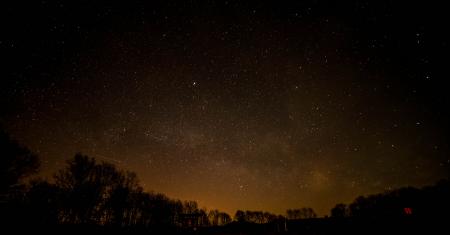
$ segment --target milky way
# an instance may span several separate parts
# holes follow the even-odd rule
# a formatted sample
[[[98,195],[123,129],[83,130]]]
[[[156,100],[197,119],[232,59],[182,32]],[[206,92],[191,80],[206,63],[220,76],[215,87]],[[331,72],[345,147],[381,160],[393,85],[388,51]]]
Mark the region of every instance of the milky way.
[[[2,81],[2,126],[16,139],[39,155],[43,163],[41,176],[49,177],[78,151],[136,172],[146,190],[164,193],[173,198],[197,200],[202,207],[221,209],[233,214],[236,209],[263,210],[284,214],[287,208],[311,207],[324,216],[335,203],[352,201],[356,196],[407,186],[421,186],[449,176],[448,111],[449,98],[445,84],[441,51],[448,45],[438,26],[440,21],[439,6],[396,5],[392,3],[356,1],[342,5],[319,4],[315,1],[283,5],[248,4],[212,1],[205,5],[191,3],[163,3],[116,5],[112,3],[92,5],[85,3],[36,3],[32,6],[7,5],[1,12],[5,31],[0,44],[6,64]]]

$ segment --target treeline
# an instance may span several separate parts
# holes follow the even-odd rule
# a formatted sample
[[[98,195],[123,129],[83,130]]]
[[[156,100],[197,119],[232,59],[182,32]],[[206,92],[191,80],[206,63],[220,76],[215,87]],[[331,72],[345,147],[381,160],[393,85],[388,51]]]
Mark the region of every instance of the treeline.
[[[288,209],[286,213],[287,217],[287,219],[295,220],[300,219],[307,219],[316,218],[317,216],[317,215],[312,208],[303,208],[299,209]]]
[[[298,209],[288,209],[285,216],[281,215],[277,215],[269,212],[257,211],[244,211],[240,210],[236,211],[236,213],[234,217],[234,221],[239,222],[244,222],[260,224],[271,223],[273,222],[287,219],[290,220],[307,219],[316,218],[317,216],[312,208],[302,208]]]
[[[12,194],[10,190],[8,201],[15,211],[20,213],[20,220],[26,220],[41,224],[89,224],[125,227],[130,226],[141,226],[145,227],[160,226],[199,227],[225,225],[233,221],[260,224],[271,223],[278,220],[293,219],[315,218],[316,214],[311,208],[289,209],[286,217],[262,211],[237,211],[233,218],[226,213],[218,210],[212,210],[200,209],[195,201],[183,201],[171,199],[160,193],[144,192],[142,187],[140,187],[136,176],[133,172],[119,170],[114,165],[103,162],[98,162],[94,159],[77,153],[74,158],[68,161],[66,167],[55,174],[52,183],[44,180],[32,180],[28,186],[16,188]]]
[[[176,200],[171,199],[161,193],[145,192],[139,183],[135,173],[118,169],[113,164],[97,161],[93,158],[80,154],[67,161],[67,165],[53,176],[50,181],[42,180],[33,180],[26,184],[25,180],[27,176],[37,173],[40,165],[38,157],[26,148],[21,146],[2,131],[0,137],[1,156],[0,161],[0,211],[2,217],[0,221],[6,224],[11,223],[51,225],[52,224],[63,224],[104,225],[114,227],[162,227],[179,226],[186,227],[209,226],[220,226],[233,221],[227,213],[216,210],[207,211],[206,209],[199,208],[197,202]]]
[[[77,154],[73,159],[69,160],[67,166],[55,175],[52,182],[41,180],[33,180],[29,186],[9,195],[8,200],[13,209],[20,213],[21,220],[25,219],[41,224],[91,224],[123,227],[132,226],[154,227],[179,226],[198,226],[221,225],[231,222],[230,215],[214,209],[208,213],[205,209],[200,209],[195,201],[187,201],[173,200],[161,193],[144,192],[133,172],[119,170],[114,165],[103,162],[98,162],[93,158],[79,154]]]
[[[259,211],[245,211],[239,210],[235,212],[234,221],[241,222],[255,223],[260,224],[269,223],[281,218],[285,218],[284,217],[267,212]]]
[[[336,205],[331,211],[331,216],[335,218],[347,218],[351,217],[362,218],[384,218],[415,217],[429,217],[449,218],[448,214],[450,209],[450,180],[442,180],[432,186],[427,186],[420,189],[412,187],[406,187],[377,194],[357,197],[353,202],[347,205],[342,203]]]
[[[233,218],[227,213],[217,210],[208,210],[204,208],[199,208],[196,201],[184,201],[171,199],[161,193],[145,192],[141,186],[135,173],[118,169],[115,165],[104,162],[99,162],[95,159],[81,154],[76,154],[72,159],[68,160],[64,168],[58,171],[51,180],[36,179],[26,182],[27,177],[38,172],[40,164],[38,157],[30,151],[9,138],[7,134],[0,132],[1,155],[1,173],[0,202],[2,222],[11,223],[50,225],[54,224],[83,225],[97,225],[113,227],[194,227],[219,226],[225,225],[231,222],[263,224],[285,219],[286,217],[262,211],[244,211],[238,210]],[[311,218],[316,216],[311,208],[288,210],[287,219]]]
[[[158,228],[176,227],[181,228],[191,228],[226,225],[235,222],[234,224],[269,224],[276,225],[273,231],[279,231],[305,223],[315,223],[317,215],[312,208],[288,209],[285,216],[261,211],[237,211],[233,218],[225,212],[200,208],[195,201],[184,201],[171,199],[161,193],[145,192],[140,185],[135,173],[118,169],[113,164],[97,161],[93,158],[80,154],[69,160],[64,168],[57,172],[51,180],[34,180],[27,182],[28,177],[38,172],[40,164],[38,157],[26,148],[11,140],[8,135],[0,131],[0,222],[6,224],[72,225],[89,225],[106,227]],[[357,197],[351,204],[337,204],[331,211],[331,217],[343,221],[353,218],[429,218],[448,218],[450,191],[450,180],[443,180],[435,185],[420,189],[408,187],[373,195]],[[287,219],[293,223],[286,223]]]

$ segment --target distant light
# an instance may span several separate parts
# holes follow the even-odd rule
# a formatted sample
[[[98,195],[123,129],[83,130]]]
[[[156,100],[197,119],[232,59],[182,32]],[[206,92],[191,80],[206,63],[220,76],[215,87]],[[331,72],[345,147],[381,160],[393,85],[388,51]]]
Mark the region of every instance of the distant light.
[[[404,213],[407,215],[412,215],[412,208],[407,207],[405,208],[404,209]]]

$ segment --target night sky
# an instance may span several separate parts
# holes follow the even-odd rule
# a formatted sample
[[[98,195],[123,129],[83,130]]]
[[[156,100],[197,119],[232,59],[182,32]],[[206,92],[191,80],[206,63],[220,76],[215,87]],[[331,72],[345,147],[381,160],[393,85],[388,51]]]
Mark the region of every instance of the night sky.
[[[262,210],[284,214],[287,208],[311,207],[324,216],[338,202],[350,203],[356,196],[407,186],[422,186],[450,176],[449,119],[450,96],[447,81],[448,25],[443,6],[424,2],[420,4],[385,1],[348,1],[330,4],[318,1],[300,1],[291,4],[275,1],[271,4],[209,1],[182,1],[99,3],[91,1],[23,3],[12,1],[0,7],[1,33],[0,47],[2,63],[0,124],[12,137],[38,154],[42,162],[41,176],[48,177],[64,166],[67,159],[79,152],[136,172],[144,189],[163,193],[173,198],[198,201],[201,207],[223,210],[233,215],[236,210]]]

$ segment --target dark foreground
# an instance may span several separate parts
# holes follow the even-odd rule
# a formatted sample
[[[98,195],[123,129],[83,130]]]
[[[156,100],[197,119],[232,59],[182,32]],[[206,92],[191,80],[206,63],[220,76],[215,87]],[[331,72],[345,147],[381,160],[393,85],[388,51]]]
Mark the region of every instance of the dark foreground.
[[[15,233],[44,234],[94,234],[98,235],[105,234],[179,234],[206,235],[210,234],[221,235],[238,235],[257,235],[261,234],[265,235],[278,234],[383,234],[449,234],[450,228],[448,217],[439,219],[433,218],[425,218],[405,217],[394,219],[382,219],[326,218],[284,221],[280,221],[266,224],[240,223],[234,222],[225,226],[215,227],[184,228],[176,227],[154,228],[131,228],[109,227],[94,225],[66,225],[40,226],[25,224],[19,225],[7,224],[3,228]]]

